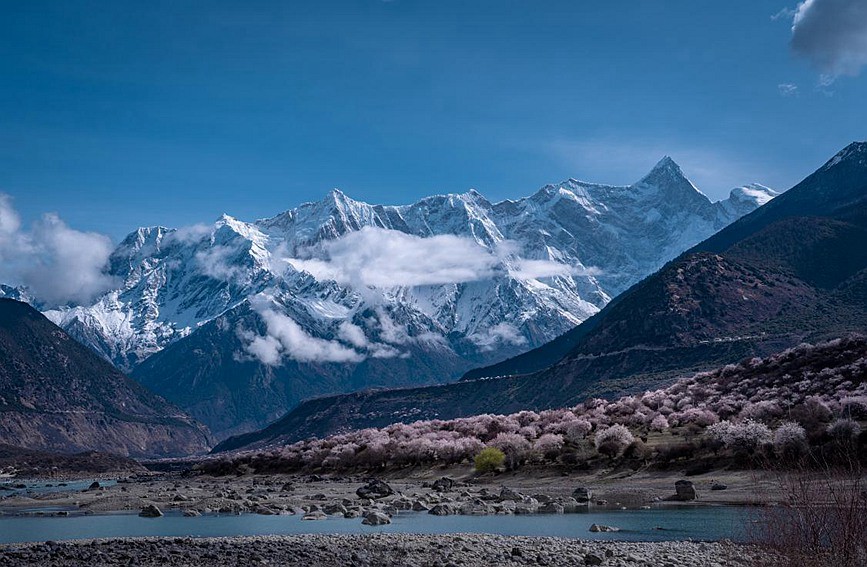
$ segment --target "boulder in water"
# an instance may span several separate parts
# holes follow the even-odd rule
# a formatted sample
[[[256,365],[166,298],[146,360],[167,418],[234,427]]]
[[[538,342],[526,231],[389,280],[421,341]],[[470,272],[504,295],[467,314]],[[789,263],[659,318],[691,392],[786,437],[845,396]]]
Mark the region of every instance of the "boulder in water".
[[[153,518],[162,517],[163,515],[162,511],[155,505],[148,505],[141,510],[139,514],[140,517]]]

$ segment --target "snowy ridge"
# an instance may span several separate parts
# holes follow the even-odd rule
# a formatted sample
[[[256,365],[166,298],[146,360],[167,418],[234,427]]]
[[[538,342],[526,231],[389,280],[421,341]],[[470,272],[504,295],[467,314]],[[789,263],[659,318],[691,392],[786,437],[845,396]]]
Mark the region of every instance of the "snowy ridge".
[[[460,194],[436,195],[405,206],[369,205],[334,190],[319,202],[308,203],[269,218],[247,223],[225,215],[211,225],[179,229],[141,228],[128,235],[112,254],[109,272],[124,283],[92,304],[47,311],[48,317],[125,370],[229,310],[247,302],[266,324],[267,334],[229,325],[225,332],[243,335],[248,347],[237,355],[277,365],[286,358],[304,362],[357,362],[364,358],[406,357],[409,346],[456,354],[478,363],[497,360],[540,345],[590,317],[616,295],[685,250],[774,197],[776,192],[757,184],[733,190],[730,198],[713,204],[684,175],[671,158],[664,158],[649,174],[631,186],[610,186],[571,180],[545,187],[524,199],[491,203],[475,190]]]

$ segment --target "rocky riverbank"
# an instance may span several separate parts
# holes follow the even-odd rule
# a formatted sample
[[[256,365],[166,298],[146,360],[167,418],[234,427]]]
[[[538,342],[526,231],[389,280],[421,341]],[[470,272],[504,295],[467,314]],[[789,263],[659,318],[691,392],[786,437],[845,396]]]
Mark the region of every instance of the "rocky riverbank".
[[[660,543],[600,542],[552,538],[535,538],[469,534],[441,535],[374,534],[370,535],[312,535],[227,538],[122,539],[6,546],[0,546],[0,566],[33,565],[50,566],[155,565],[263,565],[346,566],[493,566],[541,565],[554,566],[603,565],[613,567],[637,567],[645,565],[664,567],[700,566],[705,567],[754,567],[762,563],[762,553],[756,548],[728,543],[665,542]]]
[[[408,510],[439,515],[548,514],[571,513],[588,507],[611,508],[638,508],[671,499],[689,501],[696,497],[700,503],[755,503],[754,494],[768,495],[754,479],[736,475],[695,477],[687,483],[677,475],[632,476],[628,478],[606,478],[595,475],[501,475],[481,478],[455,471],[426,471],[420,474],[378,478],[373,482],[365,476],[253,475],[222,477],[199,475],[166,474],[126,478],[111,486],[96,485],[85,491],[41,493],[0,491],[0,514],[31,513],[41,507],[67,510],[66,515],[149,510],[176,510],[189,515],[254,513],[267,515],[299,513],[312,520],[333,516],[361,519],[372,513],[382,513],[387,517]]]

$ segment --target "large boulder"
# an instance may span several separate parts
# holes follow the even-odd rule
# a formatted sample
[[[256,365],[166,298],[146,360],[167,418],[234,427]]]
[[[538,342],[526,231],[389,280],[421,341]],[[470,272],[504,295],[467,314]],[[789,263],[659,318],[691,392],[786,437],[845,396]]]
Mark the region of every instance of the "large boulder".
[[[564,505],[558,502],[551,501],[543,504],[538,508],[537,513],[544,514],[563,514],[565,511]]]
[[[595,533],[619,532],[620,528],[604,525],[594,523],[590,526],[589,531]]]
[[[373,479],[365,485],[357,489],[356,493],[359,498],[372,500],[386,497],[394,494],[394,490],[386,483],[378,479]]]
[[[150,505],[143,507],[139,514],[140,517],[153,518],[162,517],[163,515],[162,511],[155,505]]]
[[[563,500],[562,503],[564,509],[564,513],[578,513],[583,512],[587,510],[587,503],[582,504],[577,502],[575,498],[570,497]]]
[[[591,489],[587,487],[578,487],[573,491],[572,496],[579,504],[589,504],[592,500],[593,494]]]
[[[500,502],[508,500],[519,502],[524,499],[524,495],[523,495],[516,491],[507,487],[502,487],[499,497]]]
[[[324,512],[329,515],[344,515],[347,511],[346,507],[339,503],[331,503],[333,504],[326,505],[323,509]]]
[[[447,504],[438,504],[430,509],[428,513],[433,515],[442,516],[452,515],[456,513],[455,509]]]
[[[479,499],[475,499],[464,503],[460,508],[460,514],[465,515],[488,515],[492,513],[491,508],[483,501]]]
[[[454,480],[448,477],[442,477],[434,482],[432,486],[432,490],[439,492],[448,492],[452,490],[455,484]]]
[[[391,520],[386,514],[378,511],[372,511],[365,515],[362,524],[365,525],[376,526],[390,524]]]
[[[515,514],[533,514],[537,513],[539,508],[539,504],[537,500],[533,498],[529,497],[525,497],[524,499],[516,503],[514,511]]]
[[[683,501],[691,501],[696,500],[697,496],[693,481],[684,480],[680,480],[675,483],[676,496],[676,500]]]

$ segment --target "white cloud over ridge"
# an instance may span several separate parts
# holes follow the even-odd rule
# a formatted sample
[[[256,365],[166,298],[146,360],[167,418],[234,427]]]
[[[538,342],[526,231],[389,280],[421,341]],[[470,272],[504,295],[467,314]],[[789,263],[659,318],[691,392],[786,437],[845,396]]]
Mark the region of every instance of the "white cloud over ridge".
[[[14,208],[10,197],[0,194],[0,281],[26,286],[37,299],[53,306],[66,304],[87,302],[116,285],[116,281],[104,271],[112,251],[112,244],[109,238],[98,233],[77,231],[67,226],[56,214],[50,213],[44,215],[27,230],[23,228],[20,217]]]
[[[250,304],[264,322],[267,329],[267,335],[260,336],[250,331],[242,331],[239,337],[246,341],[245,350],[264,364],[271,366],[279,366],[285,357],[304,363],[320,363],[329,362],[340,363],[361,362],[365,357],[355,350],[338,342],[315,337],[306,332],[299,324],[285,314],[278,312],[270,302],[263,298],[256,298]]]
[[[245,354],[236,356],[244,357],[249,356],[268,366],[281,366],[285,358],[302,363],[359,363],[367,359],[407,358],[409,354],[398,349],[394,345],[405,344],[413,340],[406,335],[405,329],[395,324],[384,310],[376,309],[382,342],[376,342],[367,337],[364,329],[348,320],[340,322],[336,330],[337,340],[329,340],[311,335],[294,320],[283,312],[266,294],[251,299],[251,307],[262,319],[266,327],[266,334],[260,335],[247,329],[238,329],[238,335],[244,344]]]
[[[502,242],[492,251],[465,237],[450,235],[438,235],[422,237],[382,228],[366,227],[325,243],[306,258],[285,258],[284,262],[321,280],[328,279],[360,291],[366,288],[383,288],[454,284],[483,280],[507,273],[517,279],[530,279],[574,275],[596,275],[598,270],[576,267],[550,260],[521,258],[514,243],[508,241]]]
[[[209,277],[222,281],[230,281],[241,279],[244,275],[244,267],[235,265],[230,261],[237,251],[231,247],[222,245],[215,245],[204,250],[196,252],[195,259],[197,265],[201,268],[203,273]]]
[[[867,0],[807,0],[799,4],[793,20],[792,29],[791,47],[796,54],[807,59],[824,74],[823,85],[842,75],[856,76],[867,63]]]
[[[468,338],[484,352],[494,350],[498,345],[509,344],[517,346],[523,346],[527,344],[527,340],[514,325],[504,322],[502,322],[487,329],[485,333],[472,335]]]
[[[496,265],[496,258],[485,249],[469,239],[451,235],[440,235],[424,238],[398,231],[369,227],[365,227],[334,240],[323,243],[322,250],[326,259],[312,258],[308,259],[290,258],[285,260],[297,269],[309,272],[319,279],[332,279],[341,284],[357,288],[369,287],[380,288],[444,284],[481,280],[492,276]]]

